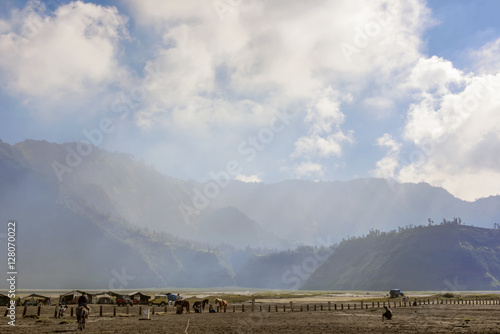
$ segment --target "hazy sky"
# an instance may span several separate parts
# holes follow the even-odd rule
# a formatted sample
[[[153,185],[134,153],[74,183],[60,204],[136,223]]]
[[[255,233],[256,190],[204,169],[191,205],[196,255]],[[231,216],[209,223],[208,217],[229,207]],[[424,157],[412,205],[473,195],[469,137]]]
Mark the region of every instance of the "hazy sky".
[[[456,196],[467,200],[500,194],[500,1],[400,1],[192,0],[188,1],[142,0],[69,2],[56,0],[36,1],[5,0],[0,3],[0,139],[11,144],[28,139],[41,139],[60,143],[87,140],[105,149],[130,153],[168,175],[183,179],[209,180],[211,174],[227,170],[230,161],[234,177],[246,181],[276,182],[284,179],[343,180],[361,177],[387,177],[402,182],[424,182],[443,187]]]

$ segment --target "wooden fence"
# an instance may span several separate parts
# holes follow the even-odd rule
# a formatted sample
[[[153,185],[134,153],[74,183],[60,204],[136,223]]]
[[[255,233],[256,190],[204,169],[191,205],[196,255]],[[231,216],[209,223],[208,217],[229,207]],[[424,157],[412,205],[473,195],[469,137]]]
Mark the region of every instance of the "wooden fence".
[[[500,305],[500,300],[481,300],[477,299],[473,300],[451,299],[419,299],[412,301],[408,300],[404,301],[395,301],[371,302],[361,301],[357,302],[335,303],[330,302],[294,305],[294,301],[287,304],[269,304],[265,305],[261,304],[257,305],[254,300],[249,304],[230,304],[226,312],[293,312],[316,311],[331,311],[373,309],[382,308],[386,306],[390,308],[407,307],[411,307],[427,305]],[[145,305],[120,307],[113,305],[89,305],[92,309],[91,314],[95,316],[109,316],[107,317],[142,315],[143,309],[149,309],[151,314],[160,313],[175,313],[175,308],[172,306],[149,306]],[[54,313],[50,312],[54,317],[58,316],[59,306],[25,306],[23,307],[16,307],[16,314],[19,314],[18,309],[22,309],[22,316],[41,316],[43,310],[45,314],[53,307]],[[76,317],[76,306],[70,306],[66,311],[64,317]],[[9,313],[6,307],[4,317]],[[208,314],[208,309],[203,312]],[[194,313],[193,309],[190,313]]]

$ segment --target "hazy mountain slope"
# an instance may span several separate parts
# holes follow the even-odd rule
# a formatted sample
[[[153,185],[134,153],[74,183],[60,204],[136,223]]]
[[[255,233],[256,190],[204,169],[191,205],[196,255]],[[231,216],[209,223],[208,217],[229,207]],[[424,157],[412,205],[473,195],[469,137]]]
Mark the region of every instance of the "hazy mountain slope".
[[[72,193],[63,183],[56,183],[45,175],[27,168],[30,164],[7,145],[0,142],[0,220],[6,222],[12,219],[17,220],[17,232],[16,239],[18,270],[18,288],[126,288],[180,286],[207,286],[234,285],[231,268],[215,254],[193,248],[188,245],[155,241],[141,231],[128,227],[128,223],[102,214]],[[0,258],[0,265],[6,267],[6,258]],[[0,239],[0,244],[5,245],[5,239]]]
[[[220,209],[212,210],[208,209],[186,220],[179,207],[183,203],[191,203],[194,195],[191,191],[193,187],[202,188],[197,182],[184,182],[163,175],[150,166],[136,160],[130,155],[108,152],[95,148],[89,156],[81,157],[80,163],[67,172],[62,168],[58,179],[53,167],[54,162],[68,167],[67,161],[69,152],[77,152],[76,143],[60,145],[37,141],[26,141],[15,146],[22,154],[23,159],[29,162],[29,167],[46,175],[47,179],[66,187],[70,193],[102,213],[118,219],[124,219],[131,224],[159,231],[163,231],[186,238],[209,242],[227,242],[231,245],[275,246],[280,242],[276,237],[266,232],[256,223],[240,213],[224,214],[228,210],[223,210],[218,213],[220,219],[213,221],[212,216]],[[231,239],[220,237],[222,231],[227,232],[232,224],[239,228],[232,228]]]
[[[355,289],[372,290],[387,290],[393,288],[409,290],[491,290],[500,288],[500,230],[487,229],[461,225],[445,224],[447,225],[419,227],[398,233],[386,233],[342,242],[328,260],[314,272],[302,288],[307,289],[328,289],[351,290]]]
[[[280,238],[308,243],[321,243],[339,241],[343,237],[349,235],[361,235],[371,228],[386,230],[394,228],[399,225],[426,223],[429,217],[438,222],[444,218],[461,217],[463,221],[475,225],[491,227],[494,222],[500,221],[500,197],[497,196],[471,203],[457,199],[442,188],[433,187],[427,184],[404,184],[390,183],[382,179],[360,179],[349,181],[324,182],[286,181],[270,185],[262,184],[246,184],[239,182],[233,182],[222,191],[220,195],[212,200],[213,206],[233,206]]]
[[[285,241],[281,241],[273,235],[267,232],[260,226],[243,214],[237,209],[233,207],[226,207],[219,209],[206,209],[201,216],[200,222],[196,231],[190,237],[195,240],[210,242],[214,244],[226,244],[241,248],[250,247],[271,247],[286,248],[287,244]]]
[[[240,262],[239,266],[233,265],[235,272],[235,280],[238,286],[271,289],[299,289],[314,271],[318,267],[323,263],[334,250],[334,246],[315,248],[307,246],[302,246],[293,250],[283,251],[271,254],[256,256],[246,256],[243,254],[232,254],[231,262]]]

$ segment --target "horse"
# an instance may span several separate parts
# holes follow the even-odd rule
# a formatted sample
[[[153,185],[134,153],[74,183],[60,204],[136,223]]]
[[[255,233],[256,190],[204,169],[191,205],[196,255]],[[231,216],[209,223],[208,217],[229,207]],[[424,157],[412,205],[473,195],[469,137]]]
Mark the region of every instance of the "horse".
[[[202,310],[204,310],[205,306],[209,304],[209,299],[204,299],[202,302]]]
[[[215,303],[219,305],[220,310],[221,312],[223,307],[224,309],[224,313],[226,313],[228,305],[228,304],[227,300],[224,300],[220,298],[216,298],[215,301]]]
[[[197,301],[193,303],[193,308],[195,311],[195,313],[201,313],[203,309],[204,310],[206,305],[209,304],[209,299],[205,299],[202,301]]]
[[[79,306],[76,310],[76,312],[78,327],[79,330],[83,330],[85,327],[85,320],[88,316],[88,310],[83,306]]]
[[[197,313],[201,313],[201,303],[202,305],[201,301],[197,301],[193,303],[193,308],[196,314]]]
[[[174,306],[181,306],[181,310],[184,310],[182,309],[186,308],[186,313],[189,314],[190,312],[190,302],[187,300],[177,300],[174,302]],[[182,314],[182,311],[181,312]]]

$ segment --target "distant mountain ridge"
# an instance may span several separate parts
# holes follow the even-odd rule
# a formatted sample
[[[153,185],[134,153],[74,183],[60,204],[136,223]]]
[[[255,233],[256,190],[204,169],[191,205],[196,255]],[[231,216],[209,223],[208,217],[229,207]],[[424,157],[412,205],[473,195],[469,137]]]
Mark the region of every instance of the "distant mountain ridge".
[[[316,270],[301,288],[307,290],[387,290],[395,288],[414,291],[430,290],[445,291],[476,290],[500,290],[500,229],[488,229],[447,223],[443,225],[422,226],[397,232],[378,234],[374,233],[362,238],[356,238],[340,243],[335,252]]]
[[[430,217],[437,220],[457,216],[474,225],[491,226],[500,220],[500,197],[491,197],[470,203],[455,198],[443,189],[423,184],[398,184],[379,179],[364,179],[341,182],[284,181],[274,184],[231,182],[221,188],[217,196],[211,196],[208,205],[186,220],[180,207],[192,207],[196,190],[204,189],[205,183],[179,180],[163,175],[150,166],[127,154],[110,152],[94,147],[91,154],[67,162],[68,154],[77,150],[77,143],[57,144],[42,141],[28,140],[13,146],[0,141],[0,221],[19,220],[19,256],[28,267],[20,280],[21,284],[35,288],[42,282],[48,287],[93,288],[118,282],[128,288],[173,286],[196,287],[240,285],[249,287],[290,288],[303,283],[316,267],[298,275],[290,272],[302,266],[313,257],[315,266],[321,264],[326,258],[316,261],[313,250],[302,249],[290,252],[276,253],[300,245],[331,245],[348,235],[361,235],[371,228],[389,230],[399,225],[420,224]],[[63,173],[63,181],[54,170],[54,162],[71,167]],[[246,252],[247,247],[262,248],[264,257],[257,251]],[[0,266],[7,260],[0,257]]]

